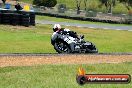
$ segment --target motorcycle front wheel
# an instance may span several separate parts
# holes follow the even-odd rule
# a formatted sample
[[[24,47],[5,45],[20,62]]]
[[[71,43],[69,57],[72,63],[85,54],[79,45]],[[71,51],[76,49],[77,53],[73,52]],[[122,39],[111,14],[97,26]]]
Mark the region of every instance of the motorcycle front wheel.
[[[86,51],[85,53],[98,53],[98,49],[96,47],[93,43],[89,42],[86,43],[92,43],[90,45],[85,45]]]

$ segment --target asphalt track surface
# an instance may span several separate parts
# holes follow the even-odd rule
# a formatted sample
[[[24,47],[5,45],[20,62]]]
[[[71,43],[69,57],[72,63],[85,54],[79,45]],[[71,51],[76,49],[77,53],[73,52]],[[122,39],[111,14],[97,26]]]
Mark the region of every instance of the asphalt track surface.
[[[110,24],[112,25],[106,24],[102,24],[104,25],[98,24],[93,24],[95,23],[91,24],[92,23],[88,24],[81,24],[77,23],[65,22],[57,22],[53,21],[41,20],[43,21],[36,20],[36,23],[41,24],[53,24],[51,25],[56,24],[58,24],[66,26],[71,26],[80,27],[93,28],[107,29],[117,30],[121,30],[132,31],[132,25],[130,26],[118,25],[114,25]]]
[[[65,54],[51,53],[33,53],[35,54],[29,53],[12,53],[10,54],[0,54],[0,56],[60,56],[73,55],[132,55],[132,53],[97,53],[89,54],[91,53],[85,54],[81,53],[83,54],[74,53],[76,54]]]

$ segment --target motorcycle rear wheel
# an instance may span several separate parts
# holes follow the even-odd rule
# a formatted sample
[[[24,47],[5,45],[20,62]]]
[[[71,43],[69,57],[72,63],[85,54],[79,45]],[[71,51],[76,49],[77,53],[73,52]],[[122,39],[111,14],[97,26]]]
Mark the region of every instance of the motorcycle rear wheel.
[[[55,48],[56,52],[61,53],[68,53],[66,54],[71,53],[71,49],[70,49],[68,44],[66,42],[62,41],[56,41],[54,44],[54,50]]]

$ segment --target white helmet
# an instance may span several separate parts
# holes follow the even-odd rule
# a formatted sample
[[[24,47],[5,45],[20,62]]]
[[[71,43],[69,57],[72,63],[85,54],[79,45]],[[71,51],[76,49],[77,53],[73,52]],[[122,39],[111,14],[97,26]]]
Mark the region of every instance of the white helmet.
[[[61,28],[60,24],[55,24],[53,27],[53,31],[55,32],[60,29],[61,29]]]

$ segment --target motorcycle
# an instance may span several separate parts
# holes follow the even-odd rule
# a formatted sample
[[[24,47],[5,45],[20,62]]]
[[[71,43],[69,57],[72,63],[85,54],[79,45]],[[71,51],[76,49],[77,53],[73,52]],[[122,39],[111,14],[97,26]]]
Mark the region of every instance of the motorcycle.
[[[79,38],[75,38],[69,35],[71,34],[68,32],[62,32],[58,33],[54,32],[51,39],[51,44],[55,47],[53,48],[57,51],[55,52],[62,53],[98,53],[98,51],[94,44],[92,42],[86,41],[84,40],[84,36],[82,36]]]

